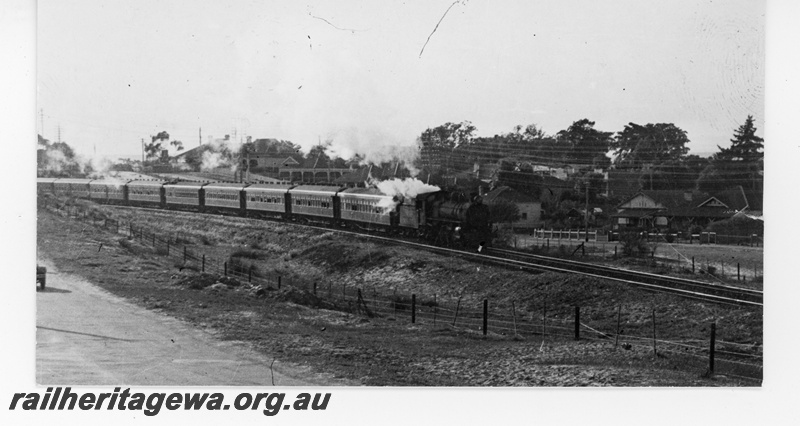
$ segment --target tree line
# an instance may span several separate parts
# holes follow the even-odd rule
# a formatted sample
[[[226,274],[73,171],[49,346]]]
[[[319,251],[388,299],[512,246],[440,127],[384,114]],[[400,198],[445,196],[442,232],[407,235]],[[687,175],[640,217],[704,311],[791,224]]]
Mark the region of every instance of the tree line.
[[[432,183],[443,182],[445,177],[465,171],[472,171],[474,164],[497,164],[497,182],[536,195],[541,189],[533,169],[538,165],[556,167],[571,165],[583,170],[581,181],[597,181],[591,175],[593,170],[610,168],[638,173],[641,188],[658,190],[679,189],[711,192],[740,185],[744,188],[759,192],[763,189],[763,157],[764,139],[756,135],[753,117],[749,115],[743,124],[734,130],[730,148],[717,147],[718,151],[710,159],[688,154],[690,140],[686,131],[671,123],[627,124],[619,132],[609,132],[596,129],[595,122],[585,118],[574,122],[568,128],[550,135],[536,125],[516,126],[509,132],[486,137],[475,137],[476,127],[470,122],[453,123],[449,122],[422,132],[417,141],[420,154],[417,165]]]

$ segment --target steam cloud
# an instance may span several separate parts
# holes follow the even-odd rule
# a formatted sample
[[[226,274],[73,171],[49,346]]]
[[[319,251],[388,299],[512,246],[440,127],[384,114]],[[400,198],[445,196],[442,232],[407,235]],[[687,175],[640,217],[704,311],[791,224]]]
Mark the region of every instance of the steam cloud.
[[[238,162],[234,160],[231,147],[229,143],[230,139],[212,139],[211,143],[204,145],[208,148],[202,153],[200,170],[204,172],[208,172],[218,168],[228,168],[235,173],[238,168]]]
[[[418,149],[416,144],[404,144],[402,140],[379,130],[360,130],[356,128],[349,128],[330,133],[327,138],[327,145],[326,153],[334,158],[338,157],[348,159],[357,154],[362,158],[362,165],[371,164],[378,164],[396,161],[402,162],[413,176],[419,175],[419,170],[414,167],[414,163],[418,156]]]
[[[396,178],[389,180],[381,181],[374,184],[382,193],[388,195],[378,203],[378,207],[382,208],[385,214],[393,210],[406,199],[412,200],[421,194],[433,192],[441,190],[438,186],[426,184],[415,178],[400,179]]]

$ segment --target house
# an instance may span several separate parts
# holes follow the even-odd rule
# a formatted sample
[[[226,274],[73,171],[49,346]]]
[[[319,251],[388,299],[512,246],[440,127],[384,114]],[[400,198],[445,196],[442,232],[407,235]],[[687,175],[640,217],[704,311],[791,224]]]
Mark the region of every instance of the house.
[[[699,191],[667,190],[654,190],[650,191],[642,190],[629,197],[619,205],[616,213],[610,216],[614,219],[615,227],[627,227],[683,229],[692,225],[705,226],[712,222],[729,218],[749,207],[746,195],[741,186],[711,194]]]
[[[411,175],[407,168],[399,160],[394,162],[382,163],[380,166],[372,164],[363,165],[349,172],[334,180],[333,183],[350,187],[364,187],[373,181],[379,181],[396,178],[401,179],[405,179],[411,177]]]
[[[287,155],[264,154],[252,153],[247,155],[251,171],[252,170],[262,172],[266,175],[271,176],[277,176],[282,169],[301,168],[301,163],[295,156]]]
[[[541,201],[513,189],[507,186],[501,186],[489,192],[483,196],[483,203],[490,206],[501,200],[516,204],[519,210],[521,219],[511,224],[516,229],[533,229],[541,226],[543,222],[542,219],[542,212]]]

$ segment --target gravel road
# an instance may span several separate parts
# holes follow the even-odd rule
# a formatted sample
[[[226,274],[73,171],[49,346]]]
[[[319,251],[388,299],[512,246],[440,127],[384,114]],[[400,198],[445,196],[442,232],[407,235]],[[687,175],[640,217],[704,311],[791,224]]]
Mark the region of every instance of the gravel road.
[[[77,276],[59,272],[49,261],[40,259],[39,263],[48,266],[47,287],[45,291],[37,291],[36,378],[39,385],[120,385],[221,386],[271,386],[273,382],[277,386],[343,385],[348,384],[300,367],[276,361],[273,366],[274,376],[270,369],[271,358],[258,354],[240,343],[221,341],[209,334],[168,316],[136,306],[101,289]]]

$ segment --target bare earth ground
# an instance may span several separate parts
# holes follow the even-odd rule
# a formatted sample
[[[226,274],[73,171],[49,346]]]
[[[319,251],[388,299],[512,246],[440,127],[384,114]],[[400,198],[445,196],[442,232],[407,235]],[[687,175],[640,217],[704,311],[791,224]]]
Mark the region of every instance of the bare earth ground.
[[[273,363],[273,358],[251,351],[247,345],[231,341],[220,341],[212,335],[175,318],[127,302],[84,280],[76,275],[60,271],[47,261],[40,259],[38,263],[48,267],[48,279],[46,289],[37,292],[37,382],[41,385],[136,385],[211,386],[216,385],[271,386],[348,385],[346,381],[332,379],[286,363]]]
[[[709,378],[666,354],[654,358],[648,349],[615,350],[611,342],[525,336],[521,339],[494,333],[484,336],[475,331],[440,323],[436,326],[411,324],[403,316],[374,318],[321,308],[292,297],[292,289],[258,292],[246,284],[191,288],[199,274],[122,236],[39,209],[38,242],[40,252],[62,271],[76,274],[129,301],[182,320],[216,335],[219,339],[246,342],[253,350],[277,357],[280,361],[365,385],[470,386],[751,386],[759,383],[718,375]],[[659,338],[704,341],[709,321],[716,319],[725,340],[759,347],[762,334],[762,312],[705,305],[671,297],[639,292],[613,283],[555,274],[527,274],[391,246],[385,246],[288,224],[181,212],[152,211],[89,205],[108,217],[133,221],[219,259],[245,248],[256,254],[254,264],[263,271],[277,272],[299,286],[317,282],[321,289],[356,284],[368,294],[436,294],[443,300],[453,300],[461,294],[463,306],[477,306],[481,299],[490,298],[494,307],[513,304],[520,312],[535,313],[543,304],[567,317],[572,304],[584,305],[595,326],[613,327],[619,306],[624,306],[623,323],[628,333],[647,335],[649,316],[654,308],[659,318]]]

